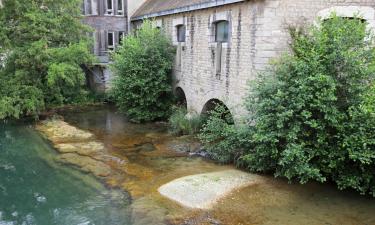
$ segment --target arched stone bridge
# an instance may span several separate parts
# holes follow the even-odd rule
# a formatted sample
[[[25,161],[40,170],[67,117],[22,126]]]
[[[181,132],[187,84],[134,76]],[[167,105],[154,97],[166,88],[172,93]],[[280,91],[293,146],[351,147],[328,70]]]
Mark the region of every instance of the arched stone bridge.
[[[160,28],[172,39],[176,49],[176,60],[173,74],[175,94],[186,99],[186,107],[190,112],[203,113],[212,107],[212,102],[219,102],[227,106],[236,121],[247,113],[244,104],[244,99],[249,92],[247,82],[255,80],[259,73],[266,69],[270,61],[289,49],[290,36],[288,30],[290,26],[312,25],[320,20],[328,19],[334,13],[339,16],[347,18],[361,17],[367,21],[369,28],[375,28],[375,0],[342,0],[338,1],[294,0],[269,0],[255,1],[241,0],[199,1],[177,1],[169,0],[156,0],[150,1],[132,17],[133,26],[137,27],[141,24],[143,19],[153,18],[156,27]]]
[[[214,103],[224,104],[230,111],[235,121],[239,121],[247,113],[244,105],[246,96],[250,93],[248,83],[255,80],[259,73],[265,70],[269,64],[270,60],[277,57],[282,53],[288,50],[289,34],[284,24],[292,25],[300,23],[301,17],[312,25],[321,19],[325,20],[334,13],[345,18],[351,18],[359,15],[368,22],[369,29],[375,28],[375,2],[367,5],[362,1],[352,5],[343,5],[339,6],[332,4],[317,5],[311,8],[309,12],[302,14],[295,10],[289,14],[278,15],[281,6],[288,3],[280,1],[269,1],[259,2],[249,1],[243,3],[223,6],[219,8],[195,11],[190,13],[166,16],[156,20],[166,31],[172,37],[177,50],[174,72],[174,88],[176,95],[182,99],[186,99],[186,106],[188,111],[200,114],[212,109]],[[224,42],[216,42],[215,37],[217,28],[216,24],[221,21],[228,21],[228,40]],[[186,37],[185,42],[178,42],[178,29],[181,25],[186,27]]]

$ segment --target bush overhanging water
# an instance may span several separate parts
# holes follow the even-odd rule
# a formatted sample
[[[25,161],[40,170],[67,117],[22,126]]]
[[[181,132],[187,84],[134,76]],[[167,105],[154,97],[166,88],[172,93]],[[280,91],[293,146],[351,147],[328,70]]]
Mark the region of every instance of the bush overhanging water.
[[[363,194],[369,193],[375,196],[375,74],[375,60],[374,37],[366,30],[366,25],[361,18],[347,19],[334,15],[329,19],[308,29],[291,29],[292,42],[290,54],[286,54],[255,82],[251,84],[251,93],[247,99],[246,104],[251,116],[244,135],[217,118],[209,119],[203,130],[203,140],[209,148],[225,161],[233,159],[237,155],[241,155],[236,160],[253,172],[271,172],[278,176],[305,183],[311,180],[322,182],[329,180],[335,181],[340,189],[352,188]]]

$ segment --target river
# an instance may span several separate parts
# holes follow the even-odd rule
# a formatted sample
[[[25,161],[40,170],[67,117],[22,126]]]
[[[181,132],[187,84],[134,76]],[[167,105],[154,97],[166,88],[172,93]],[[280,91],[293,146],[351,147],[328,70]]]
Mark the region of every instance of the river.
[[[333,184],[310,183],[306,185],[288,184],[285,180],[264,176],[265,182],[261,184],[242,189],[219,201],[213,209],[207,211],[186,209],[159,195],[157,191],[158,187],[174,179],[187,175],[231,169],[233,167],[220,165],[195,156],[190,156],[183,151],[196,146],[190,139],[174,137],[168,134],[165,124],[160,123],[142,124],[131,124],[111,107],[95,107],[82,110],[72,110],[63,112],[64,120],[70,124],[95,134],[96,138],[105,144],[114,156],[126,160],[127,166],[122,178],[114,177],[111,182],[105,182],[90,175],[56,161],[57,153],[50,143],[35,130],[32,122],[4,123],[0,124],[0,225],[55,225],[113,225],[201,224],[298,225],[302,224],[307,225],[375,225],[375,200],[371,197],[363,196],[351,191],[338,191]]]

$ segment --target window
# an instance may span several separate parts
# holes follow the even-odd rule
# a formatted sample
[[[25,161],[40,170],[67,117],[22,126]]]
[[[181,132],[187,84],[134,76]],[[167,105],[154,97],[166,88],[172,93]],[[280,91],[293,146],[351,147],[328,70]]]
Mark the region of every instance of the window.
[[[367,23],[366,19],[359,18],[355,17],[340,17],[347,20],[357,20],[361,22],[362,23]],[[328,19],[324,19],[323,22],[325,22],[331,20],[331,18],[326,18]]]
[[[177,28],[177,41],[180,42],[185,42],[186,36],[186,27],[183,25],[178,25]]]
[[[84,15],[91,15],[92,13],[92,0],[85,0],[84,3]]]
[[[228,36],[229,30],[228,21],[219,21],[215,23],[215,41],[218,42],[227,42],[228,40]]]
[[[353,20],[358,20],[362,23],[367,23],[367,20],[362,18],[352,17],[343,17],[344,19]]]
[[[113,51],[115,48],[115,37],[114,32],[108,32],[107,37],[107,43],[108,49],[109,51]]]
[[[363,6],[350,5],[348,6],[335,6],[328,8],[322,10],[318,12],[317,17],[324,21],[325,20],[330,18],[333,12],[334,13],[339,17],[349,18],[355,18],[359,16],[364,19],[362,21],[367,23],[367,29],[370,30],[375,29],[375,10],[373,7]]]
[[[117,13],[119,15],[123,15],[124,14],[123,7],[123,0],[117,0],[118,2],[118,6],[117,10],[118,8]]]
[[[120,31],[119,30],[118,35],[119,44],[121,44],[123,39],[124,39],[125,35],[125,32],[124,31]]]
[[[107,0],[106,3],[106,14],[108,15],[112,15],[113,13],[113,0]]]

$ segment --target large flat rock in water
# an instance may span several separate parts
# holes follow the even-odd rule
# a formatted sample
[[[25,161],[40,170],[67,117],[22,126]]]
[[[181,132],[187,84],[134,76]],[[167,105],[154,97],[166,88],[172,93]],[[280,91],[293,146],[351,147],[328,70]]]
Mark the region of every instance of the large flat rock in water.
[[[159,193],[168,198],[186,207],[201,209],[210,209],[219,199],[224,197],[233,191],[240,188],[259,183],[263,180],[260,176],[232,169],[234,170],[226,170],[218,172],[208,173],[188,176],[176,179],[162,186],[158,189]]]

